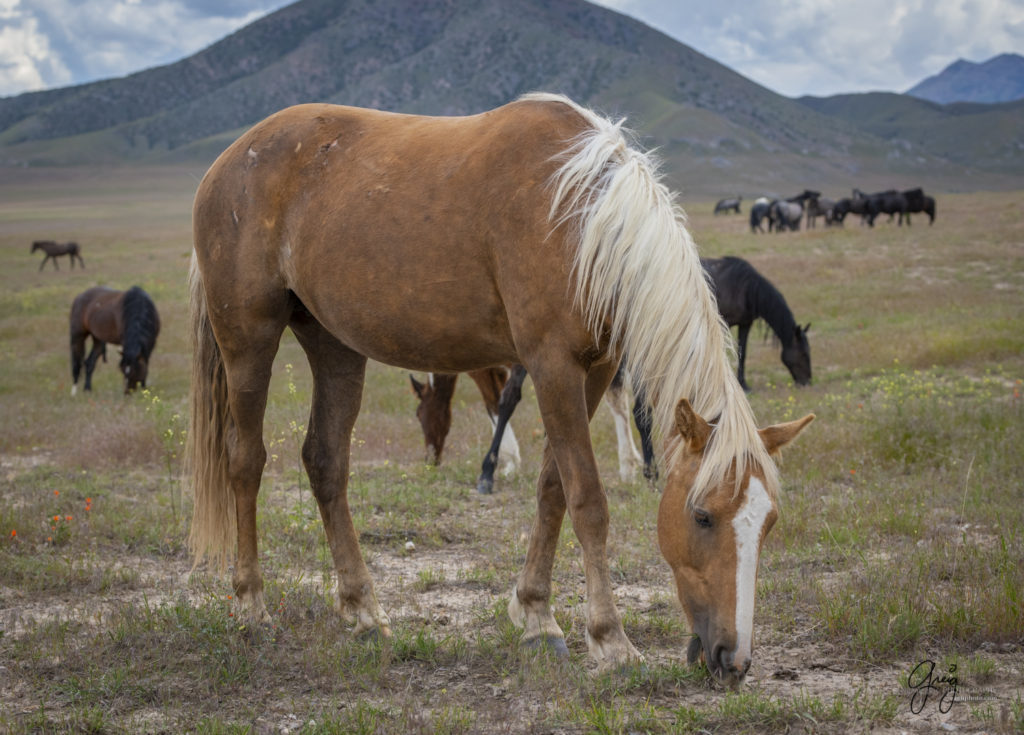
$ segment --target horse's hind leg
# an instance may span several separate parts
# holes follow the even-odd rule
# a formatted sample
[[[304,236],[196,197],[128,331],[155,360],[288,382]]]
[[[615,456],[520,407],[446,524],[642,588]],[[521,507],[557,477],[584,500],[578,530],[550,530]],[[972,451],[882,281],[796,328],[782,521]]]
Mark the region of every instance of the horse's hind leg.
[[[377,631],[386,636],[390,636],[390,620],[377,601],[371,577],[362,556],[347,499],[351,435],[360,407],[365,372],[366,358],[344,346],[307,313],[300,309],[290,324],[309,360],[313,376],[313,395],[310,419],[302,454],[313,492],[318,504],[337,573],[339,612],[354,624],[355,634]]]
[[[105,356],[105,342],[98,340],[94,335],[92,348],[85,362],[85,370],[84,391],[92,391],[91,380],[96,363],[101,356]],[[83,348],[84,346],[84,336],[83,338]]]
[[[77,385],[83,364],[85,348],[86,334],[77,330],[72,328],[70,336],[71,369],[72,377],[72,382],[71,395],[74,396],[77,392]]]

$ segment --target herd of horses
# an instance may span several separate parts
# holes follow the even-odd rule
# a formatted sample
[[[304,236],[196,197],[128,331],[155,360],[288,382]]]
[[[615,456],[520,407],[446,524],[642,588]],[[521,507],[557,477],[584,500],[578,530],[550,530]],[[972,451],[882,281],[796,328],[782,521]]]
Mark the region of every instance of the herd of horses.
[[[799,230],[803,221],[808,229],[815,228],[818,218],[822,218],[826,226],[843,226],[847,215],[859,215],[861,224],[873,227],[878,216],[886,213],[891,221],[898,216],[897,224],[911,226],[911,213],[924,213],[928,215],[930,224],[934,223],[936,212],[935,200],[919,187],[902,191],[893,189],[867,194],[854,187],[851,196],[835,200],[824,197],[819,192],[808,189],[795,196],[783,199],[763,197],[756,199],[750,208],[749,217],[751,232],[778,232]],[[716,203],[714,213],[734,212],[739,215],[741,197],[731,199],[723,199]]]
[[[778,290],[741,258],[701,260],[674,195],[659,179],[655,160],[631,144],[620,125],[560,95],[531,94],[489,112],[466,117],[430,117],[324,104],[299,105],[276,113],[243,133],[210,167],[195,193],[189,292],[192,365],[185,469],[195,502],[188,544],[197,565],[205,559],[222,568],[231,560],[236,616],[254,626],[269,623],[258,550],[257,499],[267,455],[262,432],[272,367],[283,330],[291,328],[308,359],[313,381],[311,412],[302,455],[336,570],[338,606],[357,634],[391,636],[390,618],[378,601],[347,500],[352,430],[358,415],[368,359],[433,376],[424,385],[413,380],[423,411],[447,433],[455,376],[467,371],[476,381],[497,426],[529,373],[546,435],[528,549],[506,607],[524,645],[569,655],[552,604],[552,570],[561,528],[567,514],[582,549],[587,592],[585,636],[589,654],[604,668],[643,660],[627,636],[616,604],[607,550],[609,511],[590,436],[589,423],[607,391],[625,414],[624,386],[635,391],[634,412],[664,483],[657,521],[658,543],[692,634],[686,660],[702,660],[716,679],[737,686],[751,665],[757,568],[764,539],[777,519],[780,483],[774,458],[815,416],[758,429],[744,389],[745,339],[754,320],[763,318],[779,340],[782,359],[799,385],[812,379],[806,326],[799,326]],[[137,287],[121,293],[97,287],[76,297],[71,316],[72,372],[77,384],[87,334],[94,342],[85,364],[86,390],[106,343],[121,343],[126,391],[143,382],[160,324],[151,300]],[[732,368],[729,322],[740,327],[739,371]]]

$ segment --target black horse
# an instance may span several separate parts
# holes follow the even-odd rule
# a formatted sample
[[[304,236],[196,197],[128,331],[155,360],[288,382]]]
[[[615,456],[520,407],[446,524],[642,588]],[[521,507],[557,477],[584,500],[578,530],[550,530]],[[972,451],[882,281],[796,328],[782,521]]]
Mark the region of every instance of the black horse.
[[[749,216],[751,231],[752,233],[763,232],[762,221],[768,220],[768,231],[772,231],[773,223],[770,214],[771,207],[776,200],[770,200],[766,197],[759,197],[751,207]]]
[[[898,225],[902,226],[904,218],[908,212],[908,202],[903,193],[895,190],[887,190],[866,196],[865,211],[867,223],[871,228],[879,214],[889,214],[891,220],[893,215],[899,214]]]
[[[84,390],[91,391],[91,377],[97,360],[101,357],[106,361],[106,343],[122,344],[120,370],[124,377],[126,394],[140,386],[145,387],[148,373],[148,364],[160,330],[160,319],[154,304],[146,292],[135,286],[126,291],[118,291],[104,287],[92,287],[74,298],[70,315],[70,337],[72,382],[72,396],[76,392],[78,379],[82,368],[86,339],[92,337],[92,350],[84,360],[85,372]]]
[[[712,284],[720,314],[729,326],[738,326],[738,355],[737,378],[743,388],[749,390],[745,380],[746,344],[752,324],[758,319],[763,319],[775,334],[782,347],[781,358],[797,385],[809,385],[812,377],[810,350],[807,334],[811,324],[801,326],[797,324],[782,294],[747,261],[732,255],[716,259],[702,258],[701,262]],[[478,491],[486,494],[492,491],[499,450],[504,429],[521,398],[521,390],[527,374],[522,365],[514,365],[499,399],[492,443],[484,459],[477,485]],[[646,397],[634,388],[633,414],[641,439],[645,477],[652,479],[656,476],[650,418]],[[609,388],[610,394],[623,390],[629,378],[622,364]]]
[[[722,199],[717,202],[714,209],[714,214],[725,213],[731,211],[736,214],[740,214],[740,204],[742,200],[742,195],[735,198]]]
[[[66,255],[70,256],[71,268],[74,269],[76,257],[84,270],[85,266],[80,253],[80,246],[75,242],[59,244],[54,241],[35,241],[32,245],[30,252],[34,254],[37,250],[41,250],[46,254],[39,268],[40,272],[49,258],[53,260],[54,269],[59,270],[57,258]]]
[[[923,212],[929,215],[929,225],[933,224],[935,217],[935,201],[933,197],[924,194],[923,189],[917,188],[903,191],[902,193],[907,202],[906,219],[908,226],[911,224],[910,215],[912,213]]]
[[[750,328],[757,319],[763,319],[775,334],[782,347],[781,358],[797,385],[808,385],[812,378],[810,352],[807,334],[811,324],[802,327],[797,324],[782,294],[747,261],[732,255],[717,259],[705,258],[701,262],[712,283],[720,313],[728,326],[738,326],[738,355],[737,378],[744,389],[749,390],[745,377],[746,346]]]

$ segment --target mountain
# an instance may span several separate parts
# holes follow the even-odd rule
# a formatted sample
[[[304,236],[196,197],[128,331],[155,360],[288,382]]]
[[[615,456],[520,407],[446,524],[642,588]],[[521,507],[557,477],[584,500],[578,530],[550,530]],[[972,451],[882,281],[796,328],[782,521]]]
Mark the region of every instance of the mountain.
[[[798,101],[809,108],[857,127],[909,151],[922,150],[969,168],[1018,174],[1024,169],[1024,100],[999,104],[958,103],[943,105],[909,96],[889,93],[843,94],[826,98],[804,97]]]
[[[961,59],[951,64],[940,73],[924,80],[907,91],[908,95],[942,104],[958,102],[995,103],[1008,102],[1024,98],[1024,56],[1008,53],[996,56],[982,63],[975,63]]]
[[[958,181],[961,166],[935,157],[926,149],[886,140],[848,120],[778,95],[638,21],[581,0],[301,0],[259,20],[188,58],[122,78],[0,99],[0,165],[54,165],[184,161],[209,162],[246,127],[288,104],[317,101],[366,106],[403,112],[452,115],[486,111],[531,90],[559,91],[612,116],[626,115],[645,146],[658,147],[670,185],[690,193],[787,192],[809,185],[874,186]]]

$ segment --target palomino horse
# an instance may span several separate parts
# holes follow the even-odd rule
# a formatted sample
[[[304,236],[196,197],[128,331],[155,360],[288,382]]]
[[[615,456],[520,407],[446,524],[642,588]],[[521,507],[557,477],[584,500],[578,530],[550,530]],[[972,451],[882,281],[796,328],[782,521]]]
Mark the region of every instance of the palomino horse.
[[[106,361],[106,343],[122,344],[120,370],[124,378],[126,394],[140,386],[145,387],[150,357],[160,331],[160,319],[154,304],[146,292],[136,285],[124,292],[104,287],[92,287],[74,298],[70,314],[70,335],[72,374],[72,396],[77,392],[77,384],[83,363],[86,339],[92,336],[92,349],[84,361],[85,371],[84,390],[91,391],[91,378],[97,360],[101,357]]]
[[[257,551],[256,500],[264,464],[263,421],[272,364],[284,328],[291,327],[310,361],[314,383],[309,428],[302,453],[336,568],[340,611],[354,622],[354,633],[390,634],[390,619],[378,602],[348,506],[349,450],[368,358],[416,371],[453,373],[518,363],[530,370],[547,436],[528,551],[507,609],[528,642],[568,653],[550,602],[552,566],[566,510],[582,548],[587,589],[586,636],[590,655],[605,667],[641,659],[625,633],[615,604],[606,549],[608,510],[589,435],[589,422],[624,353],[653,404],[654,426],[667,443],[668,482],[659,519],[660,545],[675,574],[682,603],[712,672],[730,682],[740,681],[749,666],[757,562],[762,539],[775,521],[779,482],[771,453],[794,438],[811,418],[757,431],[747,399],[730,370],[728,339],[680,211],[644,153],[631,149],[619,127],[561,96],[533,95],[475,116],[433,118],[322,104],[289,107],[250,128],[217,159],[198,187],[194,208],[195,247],[190,290],[194,349],[188,456],[196,503],[189,542],[197,563],[206,556],[222,563],[237,546],[233,580],[239,612],[251,621],[268,621]]]
[[[39,268],[40,272],[43,268],[48,259],[52,259],[55,270],[59,270],[57,258],[61,256],[68,255],[70,260],[72,270],[74,269],[76,258],[84,270],[84,261],[81,256],[80,246],[75,242],[60,244],[54,241],[34,241],[30,252],[34,254],[37,250],[41,250],[46,254]]]

